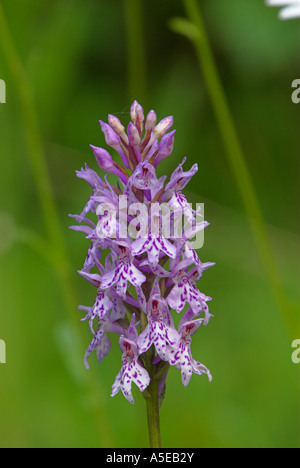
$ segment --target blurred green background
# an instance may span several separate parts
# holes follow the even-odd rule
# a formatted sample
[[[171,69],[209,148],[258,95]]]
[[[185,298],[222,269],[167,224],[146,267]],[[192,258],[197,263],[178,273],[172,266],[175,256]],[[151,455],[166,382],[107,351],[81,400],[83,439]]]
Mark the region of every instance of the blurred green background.
[[[217,266],[205,274],[199,283],[200,290],[213,297],[210,310],[215,316],[207,328],[200,329],[193,341],[193,356],[209,367],[215,380],[210,384],[204,377],[194,376],[186,389],[181,384],[179,371],[171,369],[167,383],[167,395],[161,411],[163,447],[300,447],[299,366],[291,362],[292,340],[300,338],[300,329],[295,327],[292,336],[287,332],[270,290],[235,178],[227,159],[203,78],[191,42],[169,29],[170,18],[186,15],[181,0],[50,0],[2,0],[0,41],[0,79],[6,80],[7,104],[0,104],[0,338],[6,341],[8,363],[0,365],[0,447],[147,447],[148,440],[144,402],[138,391],[134,390],[136,404],[132,407],[121,394],[110,398],[111,386],[122,362],[117,342],[113,336],[113,349],[100,366],[92,356],[89,373],[83,367],[84,351],[91,339],[87,324],[79,321],[82,315],[76,308],[77,304],[93,305],[94,289],[76,274],[76,270],[81,268],[88,244],[83,235],[68,230],[68,213],[80,213],[90,193],[89,186],[75,177],[75,171],[87,163],[96,169],[88,144],[105,145],[98,120],[106,120],[108,113],[116,114],[127,124],[131,102],[137,98],[146,110],[155,109],[160,118],[174,114],[177,132],[174,155],[162,164],[162,172],[170,173],[186,155],[189,165],[199,163],[199,172],[186,189],[192,201],[205,203],[205,217],[210,223],[200,255],[202,261],[215,261]],[[255,186],[288,299],[296,315],[299,311],[299,107],[291,102],[291,82],[299,77],[299,21],[279,22],[276,9],[265,7],[263,0],[200,0],[200,4],[219,70]],[[44,156],[53,188],[53,196],[44,207],[46,222],[39,201],[39,193],[48,193],[45,180],[39,176],[45,169],[37,162],[40,155]],[[62,244],[57,234],[53,201],[57,209],[68,260],[52,251],[47,240],[52,225],[54,250]]]

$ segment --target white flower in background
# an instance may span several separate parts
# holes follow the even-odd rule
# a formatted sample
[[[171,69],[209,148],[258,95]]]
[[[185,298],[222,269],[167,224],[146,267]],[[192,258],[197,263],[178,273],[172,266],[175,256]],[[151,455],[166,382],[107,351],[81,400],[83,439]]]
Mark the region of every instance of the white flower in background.
[[[266,0],[266,5],[271,6],[283,7],[279,14],[280,19],[286,20],[300,17],[300,0]]]

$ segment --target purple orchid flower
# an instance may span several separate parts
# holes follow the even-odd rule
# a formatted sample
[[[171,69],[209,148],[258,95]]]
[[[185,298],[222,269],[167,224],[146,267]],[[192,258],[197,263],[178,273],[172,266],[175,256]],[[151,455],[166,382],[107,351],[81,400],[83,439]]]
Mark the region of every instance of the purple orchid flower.
[[[167,301],[170,307],[180,313],[183,309],[186,303],[188,303],[192,309],[196,317],[203,311],[205,312],[205,317],[204,324],[207,325],[211,316],[206,302],[212,299],[199,291],[195,282],[193,278],[189,277],[188,271],[179,270],[173,279],[174,279],[175,284],[167,298]]]
[[[126,295],[127,285],[128,281],[134,286],[139,286],[146,281],[146,277],[135,267],[132,261],[132,257],[129,248],[119,243],[119,247],[121,252],[117,265],[114,269],[108,272],[102,277],[101,282],[101,289],[107,289],[115,285],[116,285],[116,290],[119,295],[123,297]]]
[[[165,299],[161,298],[159,290],[158,283],[156,282],[149,300],[146,311],[148,320],[148,324],[145,330],[139,335],[137,342],[140,353],[144,353],[149,349],[152,344],[154,345],[158,355],[162,360],[166,360],[166,356],[168,351],[168,347],[176,346],[179,339],[179,335],[175,329],[173,319]]]
[[[85,367],[89,369],[88,359],[94,350],[96,351],[97,359],[98,363],[101,363],[103,359],[109,352],[111,348],[111,343],[107,333],[108,332],[116,333],[121,334],[123,330],[120,326],[112,321],[107,313],[102,319],[99,319],[97,331],[95,332],[92,340],[85,353],[84,359]],[[87,315],[81,321],[89,320],[89,321],[93,320],[93,308],[87,308],[81,305],[79,308],[87,311]]]
[[[147,190],[155,188],[158,182],[155,169],[152,165],[146,162],[145,162],[138,164],[138,165],[133,175],[133,185],[137,188],[143,190]]]
[[[186,161],[185,157],[182,162],[176,169],[171,176],[169,183],[166,186],[166,190],[170,190],[174,191],[179,190],[181,191],[188,183],[195,174],[197,173],[198,169],[198,165],[196,164],[188,171],[184,172],[182,168],[182,167]]]
[[[191,244],[187,241],[185,244],[185,248],[184,255],[186,259],[190,259],[195,265],[198,272],[198,278],[196,279],[200,279],[202,276],[203,272],[216,265],[214,264],[216,263],[210,262],[202,263],[199,258],[196,252],[191,246]]]
[[[138,359],[139,355],[137,344],[138,333],[135,324],[135,315],[133,314],[131,323],[125,334],[120,337],[119,343],[122,353],[122,359],[123,363],[120,371],[117,375],[114,383],[112,387],[112,392],[111,396],[114,396],[121,390],[126,399],[133,404],[134,400],[132,394],[131,387],[132,381],[136,384],[142,393],[147,388],[150,383],[150,378],[148,372],[141,364]]]
[[[157,267],[159,260],[160,254],[161,252],[171,258],[175,259],[177,254],[177,250],[175,246],[167,239],[162,235],[160,224],[161,218],[161,214],[152,206],[150,218],[149,222],[150,226],[149,232],[145,238],[143,237],[136,239],[131,245],[131,251],[134,256],[139,256],[145,252],[148,254],[149,264],[153,267]]]
[[[180,340],[179,341],[177,347],[173,347],[168,353],[168,357],[170,365],[175,367],[180,370],[181,370],[182,382],[184,386],[188,385],[191,379],[193,372],[199,375],[207,374],[209,381],[212,381],[212,377],[210,371],[204,365],[197,361],[192,357],[191,350],[192,335],[196,332],[203,322],[203,319],[197,319],[199,320],[188,321],[180,324],[179,327]]]
[[[200,209],[194,210],[188,202],[183,190],[198,170],[197,164],[187,171],[183,169],[186,159],[174,170],[169,180],[166,175],[158,175],[159,163],[173,153],[176,130],[171,130],[174,120],[171,116],[158,121],[156,113],[152,110],[146,115],[138,102],[134,101],[130,110],[130,121],[126,128],[116,116],[109,114],[107,123],[99,121],[108,149],[91,145],[97,166],[106,173],[103,178],[87,165],[76,174],[89,184],[92,192],[80,215],[69,215],[79,224],[71,227],[74,231],[82,232],[90,244],[80,275],[95,287],[95,300],[91,307],[79,306],[87,314],[82,320],[88,321],[92,339],[84,355],[85,366],[89,368],[88,358],[95,351],[99,363],[107,356],[112,346],[110,338],[111,333],[120,335],[119,344],[122,354],[122,366],[112,387],[112,397],[121,391],[128,401],[133,403],[132,382],[143,392],[155,382],[162,401],[168,370],[171,366],[181,371],[182,381],[185,386],[189,383],[192,373],[201,374],[206,373],[211,381],[211,375],[207,368],[193,358],[191,352],[191,338],[201,325],[207,325],[211,317],[207,304],[212,298],[200,292],[196,283],[214,263],[202,263],[191,241],[196,233],[204,229],[208,224],[203,218]],[[173,315],[183,314],[176,330]],[[111,147],[117,154],[118,161],[111,155]],[[181,221],[182,212],[185,218],[184,226]],[[145,397],[151,393],[149,389],[145,393]]]

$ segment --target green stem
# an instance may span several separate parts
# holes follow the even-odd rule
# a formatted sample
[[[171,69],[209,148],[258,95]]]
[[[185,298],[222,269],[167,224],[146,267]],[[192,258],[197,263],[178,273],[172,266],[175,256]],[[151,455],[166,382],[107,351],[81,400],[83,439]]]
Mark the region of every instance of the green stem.
[[[250,175],[233,120],[213,55],[202,18],[199,2],[195,0],[183,0],[185,9],[190,22],[183,20],[174,21],[172,25],[174,29],[188,37],[194,45],[207,87],[231,168],[248,215],[254,237],[270,287],[276,302],[283,321],[292,336],[295,334],[296,318],[289,307],[288,302],[268,235],[263,215],[260,208],[255,188]]]
[[[0,1],[0,42],[18,92],[20,101],[25,133],[30,161],[37,189],[38,197],[45,226],[49,239],[45,243],[49,242],[60,284],[62,288],[65,303],[73,329],[83,342],[83,333],[74,312],[77,308],[76,292],[72,280],[72,273],[63,236],[50,178],[45,158],[32,91],[21,61],[19,57],[3,10],[2,4]],[[105,447],[112,446],[112,439],[109,421],[101,401],[102,390],[91,373],[86,376],[85,386],[91,400],[97,402],[93,415],[100,439]]]
[[[158,384],[160,376],[157,375],[157,366],[153,365],[153,361],[155,356],[155,349],[153,344],[146,352],[144,355],[144,365],[149,375],[151,380],[150,384],[144,392],[144,396],[146,403],[150,448],[161,448],[160,419],[160,407],[158,391]],[[144,285],[144,293],[147,301],[148,299],[154,282],[149,278]],[[147,314],[141,311],[141,316],[140,331],[143,332],[146,328],[148,324]]]
[[[143,2],[140,0],[124,0],[124,6],[126,25],[128,64],[128,78],[130,99],[136,99],[145,104],[146,94],[146,59],[143,29]]]
[[[150,448],[161,448],[160,418],[160,410],[158,390],[158,383],[159,381],[156,377],[156,367],[152,364],[154,356],[154,349],[153,344],[150,349],[145,353],[145,357],[144,364],[147,371],[151,379],[151,381],[144,393],[144,397],[146,401],[149,440]],[[142,311],[142,317],[146,316]],[[145,326],[140,328],[145,329]]]
[[[153,344],[150,349],[146,352],[145,361],[145,366],[148,372],[151,379],[151,382],[147,389],[145,393],[146,404],[149,436],[150,448],[161,448],[160,420],[159,396],[158,395],[158,381],[155,377],[156,372],[155,367],[152,363],[155,353]]]
[[[146,398],[147,411],[148,425],[149,434],[150,448],[161,448],[160,420],[159,411],[158,385],[158,381],[153,379],[148,387],[149,397]]]

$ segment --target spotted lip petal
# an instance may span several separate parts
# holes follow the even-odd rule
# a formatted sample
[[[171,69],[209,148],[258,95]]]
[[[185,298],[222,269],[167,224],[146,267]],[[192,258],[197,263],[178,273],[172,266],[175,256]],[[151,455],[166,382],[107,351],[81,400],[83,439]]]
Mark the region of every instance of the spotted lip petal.
[[[112,309],[113,305],[112,301],[109,298],[106,293],[106,292],[99,290],[93,307],[90,319],[90,328],[93,333],[93,323],[95,318],[98,317],[99,320],[103,319],[110,310]]]
[[[101,363],[103,359],[109,352],[111,347],[111,343],[107,334],[107,332],[119,333],[120,334],[123,332],[122,328],[116,324],[112,322],[108,316],[106,316],[101,320],[99,320],[97,332],[94,335],[92,340],[86,351],[84,358],[85,368],[89,369],[88,359],[94,350],[96,351],[97,359],[98,363]],[[89,313],[85,318],[86,319],[90,317]]]
[[[100,326],[86,351],[84,358],[84,362],[86,369],[90,368],[88,361],[88,357],[89,358],[93,351],[96,351],[97,359],[98,363],[101,363],[104,358],[109,352],[111,348],[111,343],[108,336],[104,331]]]
[[[147,310],[148,324],[145,330],[140,335],[137,341],[140,354],[146,352],[153,343],[158,354],[162,360],[167,360],[167,353],[170,346],[175,346],[179,339],[178,333],[174,327],[174,323],[166,302],[159,294],[152,294],[152,295],[147,305]]]
[[[108,289],[117,283],[117,292],[119,295],[124,297],[126,295],[127,285],[128,280],[134,286],[141,286],[146,280],[146,278],[133,264],[127,251],[120,258],[117,266],[113,270],[108,272],[102,277],[101,282],[101,289]]]
[[[212,377],[210,372],[206,366],[201,363],[197,361],[192,357],[190,347],[187,343],[181,341],[177,349],[174,349],[169,352],[169,364],[180,370],[181,370],[182,382],[184,386],[187,386],[190,382],[193,372],[199,375],[207,374],[209,381],[212,381]]]
[[[182,311],[186,303],[188,303],[193,311],[195,316],[200,315],[203,310],[205,313],[205,320],[204,322],[206,326],[209,321],[211,316],[206,302],[212,299],[199,291],[194,281],[188,277],[187,272],[179,272],[175,278],[174,277],[175,284],[168,296],[167,301],[170,307],[175,310],[179,313]]]
[[[167,355],[168,355],[169,364],[180,370],[181,370],[182,382],[184,386],[187,386],[190,382],[193,372],[199,375],[206,373],[210,382],[212,378],[210,371],[203,364],[199,362],[194,359],[191,353],[191,337],[203,323],[203,319],[197,319],[199,320],[190,321],[182,323],[179,327],[180,340],[177,346],[169,350]]]
[[[149,234],[146,239],[142,238],[134,241],[131,247],[132,254],[135,256],[138,256],[147,251],[150,265],[156,266],[158,265],[160,252],[162,252],[173,259],[176,258],[177,251],[175,246],[171,244],[171,242],[159,235],[156,237]]]
[[[117,375],[114,383],[112,387],[112,397],[116,395],[121,390],[126,399],[133,404],[134,400],[132,394],[131,386],[133,381],[142,393],[147,388],[150,383],[150,378],[147,371],[138,361],[138,354],[136,342],[129,339],[121,335],[120,340],[120,347],[123,352],[122,359],[123,363],[120,371]]]

